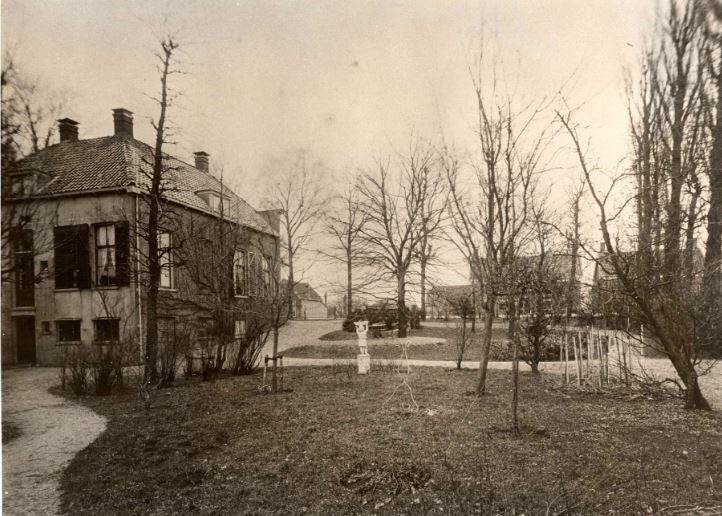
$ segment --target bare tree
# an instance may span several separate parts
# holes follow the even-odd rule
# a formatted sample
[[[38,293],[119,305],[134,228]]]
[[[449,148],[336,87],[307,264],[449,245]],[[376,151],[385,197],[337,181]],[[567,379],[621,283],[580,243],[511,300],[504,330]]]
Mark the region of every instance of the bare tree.
[[[633,303],[638,310],[640,319],[660,343],[663,350],[669,357],[686,388],[686,405],[690,408],[710,409],[709,405],[699,388],[698,374],[695,368],[695,356],[693,347],[692,322],[685,307],[688,296],[684,296],[681,291],[678,278],[674,278],[668,269],[661,275],[640,270],[629,258],[629,254],[622,250],[612,234],[612,224],[618,220],[621,211],[609,207],[610,194],[619,183],[620,177],[613,181],[609,190],[602,192],[592,177],[593,169],[589,167],[585,153],[581,145],[577,129],[571,120],[571,114],[557,111],[557,117],[572,141],[574,150],[578,158],[590,194],[597,208],[601,230],[606,252],[603,257],[591,255],[601,267],[609,267],[619,280],[623,292]],[[666,281],[661,278],[673,278]],[[663,260],[663,264],[670,263]]]
[[[288,318],[292,317],[293,308],[292,297],[298,274],[298,257],[307,247],[314,234],[316,226],[321,218],[327,198],[322,178],[323,164],[319,162],[309,162],[308,153],[299,150],[290,162],[280,164],[282,170],[277,182],[267,192],[266,207],[281,211],[281,222],[285,255],[285,265],[288,271],[287,293],[289,297],[287,304]]]
[[[443,211],[443,206],[431,204],[431,199],[443,194],[444,187],[432,149],[419,143],[412,143],[408,155],[399,158],[397,170],[392,170],[389,162],[378,162],[376,171],[364,173],[359,182],[358,188],[363,208],[367,218],[361,233],[363,248],[361,252],[363,264],[377,271],[379,281],[393,281],[398,313],[398,336],[406,337],[408,322],[406,300],[409,277],[425,233],[432,231],[440,224]]]
[[[338,210],[329,212],[326,218],[326,230],[333,238],[333,245],[329,251],[323,254],[335,260],[343,262],[346,268],[346,283],[345,287],[346,295],[346,302],[345,311],[348,318],[353,312],[354,283],[353,276],[356,259],[360,254],[362,243],[360,235],[366,222],[366,214],[362,211],[359,196],[354,184],[350,183],[342,193],[336,197]]]
[[[528,217],[536,176],[541,170],[540,164],[547,144],[550,125],[541,123],[540,116],[547,104],[544,100],[518,108],[509,96],[497,93],[495,80],[491,92],[482,79],[483,74],[494,74],[493,70],[484,69],[484,55],[482,50],[477,65],[478,75],[472,77],[475,89],[478,113],[477,130],[479,158],[474,161],[470,170],[466,170],[450,150],[446,149],[443,161],[450,192],[450,238],[467,259],[476,283],[483,289],[484,329],[477,394],[484,395],[491,344],[493,322],[499,297],[504,295],[509,303],[510,329],[514,329],[517,295],[514,272],[515,261],[529,236]]]
[[[705,54],[704,64],[709,75],[708,100],[707,104],[711,140],[708,171],[709,189],[709,208],[707,214],[707,236],[704,269],[704,311],[711,317],[722,312],[722,63],[722,11],[722,5],[714,0],[708,0],[709,11],[705,20],[708,25],[704,33],[708,44]],[[722,327],[713,324],[708,331],[711,339],[717,339],[712,344],[718,356],[722,355]]]
[[[157,68],[161,82],[160,97],[155,99],[159,107],[158,119],[151,122],[155,131],[155,141],[152,158],[152,172],[149,179],[150,183],[148,191],[143,193],[143,199],[147,201],[148,207],[147,219],[144,219],[143,228],[140,232],[147,245],[147,271],[148,281],[147,294],[144,380],[154,384],[158,379],[157,363],[158,323],[157,319],[158,295],[161,275],[162,261],[159,251],[158,233],[161,228],[161,207],[164,196],[169,186],[169,179],[173,172],[169,168],[163,148],[169,141],[168,111],[176,95],[170,87],[169,80],[172,75],[181,73],[177,67],[176,54],[179,47],[178,41],[172,36],[166,36],[160,42],[160,51],[156,56],[158,60]]]
[[[50,175],[30,170],[22,170],[14,165],[28,153],[38,152],[53,142],[55,131],[55,120],[63,106],[58,94],[40,86],[42,80],[25,76],[18,66],[10,52],[6,51],[3,58],[1,83],[2,103],[0,115],[2,123],[1,147],[2,159],[2,261],[1,272],[2,282],[15,283],[17,296],[32,295],[35,283],[39,282],[48,271],[34,266],[35,257],[52,249],[54,244],[50,228],[54,227],[57,219],[57,203],[47,200],[39,203],[37,196],[51,179]]]

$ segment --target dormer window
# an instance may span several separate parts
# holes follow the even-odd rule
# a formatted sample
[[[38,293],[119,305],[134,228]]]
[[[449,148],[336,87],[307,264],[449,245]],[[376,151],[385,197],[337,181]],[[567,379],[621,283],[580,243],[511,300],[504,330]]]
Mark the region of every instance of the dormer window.
[[[30,195],[34,193],[48,182],[50,178],[48,175],[35,170],[25,170],[23,171],[11,172],[5,175],[3,179],[3,190],[7,192],[10,196],[17,197]]]
[[[228,214],[230,211],[230,197],[223,195],[216,191],[212,190],[205,190],[196,192],[208,205],[209,209],[214,213],[221,213]]]
[[[212,211],[220,213],[221,211],[228,214],[230,205],[228,197],[223,197],[213,194],[211,194],[209,198],[209,205]]]

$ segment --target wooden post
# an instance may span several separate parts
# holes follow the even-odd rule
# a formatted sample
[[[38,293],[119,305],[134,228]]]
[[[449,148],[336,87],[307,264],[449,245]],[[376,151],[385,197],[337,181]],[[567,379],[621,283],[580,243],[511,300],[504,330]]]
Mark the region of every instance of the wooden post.
[[[576,342],[573,342],[574,348],[574,355],[577,371],[577,384],[581,387],[582,366],[581,368],[581,337],[579,337],[579,353],[577,350],[577,346]]]
[[[560,339],[559,344],[559,357],[560,373],[560,377],[562,385],[565,383],[564,378],[563,354],[564,348],[563,349],[564,344],[564,340],[566,339],[566,332],[563,339]]]
[[[621,383],[623,376],[623,371],[621,353],[618,332],[615,332],[615,341],[618,360],[619,377],[618,378]]]
[[[568,336],[567,338],[564,345],[565,358],[564,365],[565,382],[568,384],[569,382],[569,370],[568,363],[569,359],[568,346]]]

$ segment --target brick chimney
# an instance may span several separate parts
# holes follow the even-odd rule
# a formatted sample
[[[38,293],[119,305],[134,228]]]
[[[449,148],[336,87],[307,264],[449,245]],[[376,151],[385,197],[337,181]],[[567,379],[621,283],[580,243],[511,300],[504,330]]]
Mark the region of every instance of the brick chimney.
[[[120,136],[133,138],[133,113],[125,108],[117,108],[113,109],[114,131],[115,136]]]
[[[195,161],[195,167],[203,172],[208,173],[209,171],[209,154],[203,151],[199,151],[194,153]]]
[[[58,119],[58,128],[59,132],[60,142],[71,141],[77,141],[79,132],[78,127],[79,123],[69,118]]]

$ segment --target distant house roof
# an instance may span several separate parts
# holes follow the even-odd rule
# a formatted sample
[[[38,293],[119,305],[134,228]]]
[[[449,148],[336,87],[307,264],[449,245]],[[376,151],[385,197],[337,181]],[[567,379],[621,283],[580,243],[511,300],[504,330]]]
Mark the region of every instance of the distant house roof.
[[[48,147],[21,160],[14,167],[18,170],[38,170],[53,177],[37,194],[68,194],[116,188],[138,187],[149,190],[153,159],[153,148],[138,140],[124,136],[108,136],[93,139],[66,141]],[[268,233],[276,233],[267,220],[245,201],[236,195],[212,175],[167,154],[164,162],[171,185],[164,195],[169,200],[208,213],[213,213],[208,203],[197,192],[212,191],[231,199],[231,216],[245,226]]]
[[[448,286],[434,286],[430,291],[430,295],[449,300],[465,297],[472,294],[472,285],[452,285]]]
[[[300,282],[295,284],[294,289],[294,296],[298,299],[309,301],[319,302],[323,303],[323,300],[319,294],[307,283]]]

